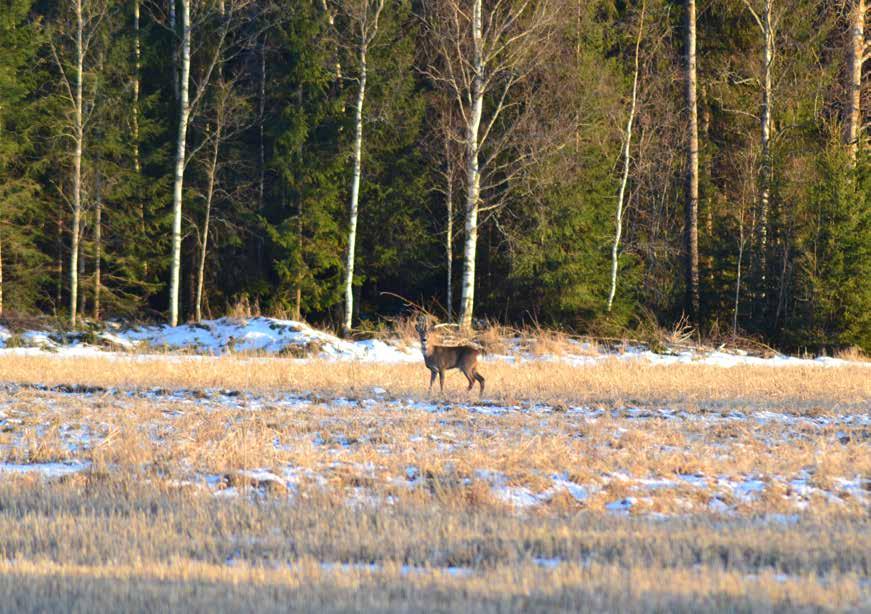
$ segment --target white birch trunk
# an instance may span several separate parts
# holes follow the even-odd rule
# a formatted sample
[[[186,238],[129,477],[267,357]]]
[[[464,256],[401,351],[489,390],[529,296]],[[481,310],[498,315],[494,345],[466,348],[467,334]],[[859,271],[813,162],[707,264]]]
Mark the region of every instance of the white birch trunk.
[[[139,176],[141,172],[140,145],[140,128],[139,124],[140,106],[141,41],[140,24],[140,0],[133,0],[134,26],[134,66],[133,89],[132,121],[133,158],[135,175]],[[139,228],[141,237],[144,241],[146,235],[145,212],[145,205],[140,198],[139,205]],[[143,271],[148,276],[149,264],[145,258],[142,263]]]
[[[639,69],[639,53],[643,30],[643,24],[646,5],[643,1],[641,10],[641,14],[635,49],[634,64],[634,76],[630,109],[625,132],[624,159],[623,175],[618,196],[615,226],[615,236],[612,251],[611,284],[606,311],[611,312],[616,289],[617,281],[619,245],[622,233],[623,206],[626,186],[628,182],[630,163],[630,148],[632,136],[632,127],[636,110]]]
[[[473,35],[473,44],[471,102],[466,124],[466,187],[464,236],[464,259],[461,294],[460,325],[467,330],[471,328],[474,305],[476,253],[478,229],[478,212],[480,192],[480,173],[478,156],[479,150],[479,132],[483,108],[484,89],[483,31],[482,0],[474,0],[472,21]]]
[[[449,322],[453,320],[453,207],[453,189],[454,173],[453,160],[451,155],[450,138],[446,135],[445,140],[446,172],[446,182],[445,191],[447,220],[446,227],[445,252],[446,266],[446,290],[447,318]]]
[[[297,236],[298,248],[296,251],[296,276],[294,318],[297,322],[301,320],[302,285],[304,259],[303,258],[303,223],[304,205],[303,198],[298,198],[297,225]],[[297,85],[297,103],[299,108],[302,108],[304,100],[302,85]],[[298,152],[302,157],[302,146]]]
[[[685,239],[686,309],[695,320],[698,316],[699,305],[698,210],[699,169],[698,158],[699,147],[698,138],[697,85],[696,48],[696,7],[695,0],[687,0],[686,5],[686,51],[687,55],[686,96],[689,120],[688,125],[688,162],[685,204]]]
[[[82,290],[78,292],[79,296],[78,311],[81,315],[85,313],[86,297],[86,293]],[[78,260],[79,267],[79,271],[78,276],[80,280],[84,279],[86,275],[86,262],[85,258],[81,257]]]
[[[55,272],[55,298],[53,311],[56,316],[60,308],[61,310],[62,302],[63,276],[63,243],[64,221],[64,212],[63,208],[59,208],[56,220],[56,228],[55,241],[56,247]]]
[[[737,337],[741,287],[742,281],[742,267],[745,243],[744,232],[744,210],[743,206],[740,213],[739,228],[739,245],[738,258],[736,268],[736,284],[733,315],[733,336]]]
[[[216,180],[217,167],[222,129],[222,123],[219,119],[216,125],[214,140],[208,172],[205,215],[202,233],[200,254],[198,266],[195,302],[195,319],[200,322],[202,318],[202,300],[204,284],[204,275],[210,225],[210,217]]]
[[[363,133],[362,116],[367,75],[366,42],[366,35],[365,30],[361,36],[361,42],[359,51],[360,69],[359,88],[356,101],[355,112],[355,134],[353,158],[354,164],[351,191],[349,228],[345,283],[345,307],[343,328],[344,334],[349,334],[352,328],[353,310],[353,283],[356,234],[358,214],[359,189],[361,174],[361,162]]]
[[[82,202],[81,201],[82,155],[84,144],[83,109],[83,26],[82,4],[81,0],[76,0],[75,6],[76,24],[76,63],[74,109],[74,130],[75,148],[73,162],[73,214],[70,269],[70,325],[75,328],[77,322],[78,292],[79,246]]]
[[[98,196],[95,213],[95,274],[94,297],[94,319],[99,321],[101,317],[101,270],[102,248],[102,203],[100,195]]]
[[[134,36],[134,67],[133,90],[132,119],[133,155],[134,169],[137,176],[141,170],[139,138],[139,109],[140,87],[141,55],[140,26],[140,5],[139,0],[133,0]]]
[[[183,187],[185,164],[186,136],[190,111],[189,98],[190,49],[191,45],[190,0],[181,0],[182,44],[181,77],[179,103],[179,119],[177,139],[175,167],[173,201],[172,254],[170,294],[170,326],[177,326],[179,317],[179,297],[181,254],[182,191]]]
[[[849,60],[848,73],[849,77],[847,130],[845,135],[851,162],[855,164],[859,149],[862,125],[861,103],[862,85],[862,69],[865,51],[864,28],[866,9],[865,0],[854,0],[855,4],[851,17],[849,49]]]
[[[760,182],[760,197],[758,219],[758,233],[757,252],[760,298],[764,299],[767,293],[766,288],[768,240],[768,226],[770,191],[771,175],[771,154],[770,150],[771,132],[772,79],[771,71],[774,51],[774,37],[771,21],[771,0],[765,0],[763,18],[764,51],[763,62],[764,73],[763,84],[761,118],[761,136],[762,164]]]

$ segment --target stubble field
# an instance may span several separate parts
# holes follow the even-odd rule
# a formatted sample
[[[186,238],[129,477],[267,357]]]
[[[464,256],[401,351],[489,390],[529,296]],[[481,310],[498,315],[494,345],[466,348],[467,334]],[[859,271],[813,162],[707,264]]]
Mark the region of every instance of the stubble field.
[[[0,354],[0,590],[5,596],[0,609],[22,611],[111,609],[213,611],[361,610],[396,611],[541,611],[862,610],[871,607],[871,371],[868,366],[718,366],[609,360],[579,367],[557,361],[482,363],[488,386],[483,398],[465,393],[463,377],[452,371],[445,396],[427,395],[428,374],[421,364],[230,357],[112,355],[83,357]]]

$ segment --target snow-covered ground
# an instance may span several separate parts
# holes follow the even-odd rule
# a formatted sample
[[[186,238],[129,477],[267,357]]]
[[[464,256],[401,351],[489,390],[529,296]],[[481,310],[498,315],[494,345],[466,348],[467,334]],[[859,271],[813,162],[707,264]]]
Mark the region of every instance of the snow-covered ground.
[[[352,360],[385,363],[412,362],[420,360],[420,350],[416,343],[408,344],[398,339],[373,339],[350,341],[316,329],[303,322],[262,317],[239,320],[226,317],[194,324],[185,324],[178,326],[156,325],[127,328],[111,324],[104,330],[89,334],[31,330],[13,333],[0,325],[0,353],[36,354],[50,352],[61,356],[104,355],[111,352],[134,352],[142,356],[157,353],[173,352],[185,356],[240,354],[274,355],[335,360]],[[558,354],[540,354],[529,351],[529,339],[505,339],[506,352],[487,354],[483,361],[558,361],[580,366],[611,359],[623,361],[646,361],[656,365],[693,364],[726,367],[742,365],[781,367],[796,366],[831,366],[860,365],[871,366],[871,362],[850,361],[828,357],[804,358],[781,355],[766,357],[753,356],[742,350],[675,349],[666,353],[656,353],[638,345],[628,345],[619,351],[600,350],[582,342],[569,340],[564,351]]]
[[[356,341],[343,340],[336,336],[313,328],[306,323],[262,317],[241,320],[223,318],[172,327],[168,325],[141,326],[129,328],[111,327],[106,330],[90,334],[37,331],[25,331],[14,335],[0,325],[0,347],[4,352],[20,353],[51,352],[61,355],[103,354],[114,351],[159,352],[176,352],[188,355],[257,354],[384,362],[408,362],[419,358],[419,352],[375,339]]]
[[[0,481],[25,474],[51,480],[92,471],[94,450],[109,444],[119,430],[134,428],[147,445],[178,445],[186,440],[179,430],[191,417],[205,422],[220,412],[229,427],[257,416],[293,416],[273,444],[277,457],[288,458],[300,450],[311,450],[312,463],[305,467],[284,461],[268,467],[245,464],[228,473],[193,465],[173,469],[168,483],[181,488],[201,488],[217,497],[280,495],[292,502],[313,484],[327,489],[351,473],[359,483],[342,494],[350,506],[390,505],[397,493],[434,488],[432,475],[410,451],[423,449],[450,464],[475,463],[449,478],[462,487],[485,488],[493,500],[519,511],[540,509],[562,500],[616,514],[765,513],[771,501],[777,513],[793,514],[824,505],[871,512],[871,479],[843,463],[837,473],[821,475],[806,467],[818,461],[815,453],[844,446],[866,451],[871,415],[861,404],[805,412],[784,404],[773,408],[742,401],[707,410],[680,403],[669,406],[644,405],[643,400],[613,405],[548,404],[534,398],[508,402],[436,400],[396,394],[375,386],[324,398],[311,392],[257,392],[245,390],[116,388],[0,382]],[[28,330],[15,333],[0,327],[0,355],[34,354],[64,358],[99,355],[134,360],[198,360],[205,356],[236,354],[272,357],[390,363],[421,361],[419,346],[396,339],[347,341],[299,322],[258,317],[245,320],[223,318],[194,325],[115,327],[87,334]],[[560,361],[581,368],[608,360],[643,361],[658,365],[762,366],[766,367],[871,365],[832,358],[758,357],[736,350],[677,350],[662,355],[634,345],[609,352],[569,339],[556,355],[533,352],[531,339],[503,339],[504,352],[485,356],[486,361]],[[568,451],[580,439],[601,465],[596,471],[578,470],[586,460],[570,454],[544,468],[517,458],[517,474],[487,461],[487,450],[475,451],[491,437],[503,443],[503,451],[533,436],[562,441]],[[620,450],[625,440],[629,448],[676,470],[632,472]],[[748,449],[768,460],[733,473],[727,463],[704,463],[710,448],[721,458],[738,458]],[[405,416],[417,416],[424,430],[404,433],[397,439],[384,438],[383,432]],[[806,455],[776,471],[768,450],[794,446]],[[118,419],[144,406],[149,408],[133,426]],[[300,426],[314,412],[325,417],[319,423]],[[361,419],[371,424],[369,435],[359,436]],[[653,429],[663,441],[643,439]],[[675,455],[687,460],[675,466]]]
[[[573,472],[585,459],[566,456],[566,465],[542,469],[520,463],[521,474],[511,475],[487,465],[475,451],[483,436],[523,440],[530,424],[541,425],[540,436],[559,439],[571,434],[588,441],[603,455],[610,455],[623,437],[656,429],[666,438],[679,431],[681,446],[655,443],[639,452],[665,460],[678,454],[699,465],[697,441],[727,457],[762,442],[769,450],[793,443],[822,450],[829,446],[864,445],[871,422],[869,412],[811,416],[766,410],[707,412],[668,408],[555,407],[531,402],[503,405],[480,401],[464,403],[391,397],[378,389],[360,391],[360,397],[327,399],[296,394],[266,394],[231,390],[141,389],[0,384],[0,430],[11,434],[0,447],[10,461],[0,463],[0,481],[8,474],[32,474],[54,479],[90,470],[89,455],[116,435],[115,417],[145,405],[161,410],[135,426],[156,446],[174,446],[173,437],[185,438],[177,429],[192,418],[202,420],[214,415],[235,422],[289,416],[292,421],[304,420],[317,411],[317,430],[295,426],[269,444],[279,454],[307,450],[316,461],[304,466],[288,463],[238,468],[228,473],[216,473],[193,466],[177,470],[169,485],[181,488],[202,488],[218,497],[279,495],[294,504],[302,486],[332,489],[341,476],[359,476],[342,494],[350,506],[392,505],[395,492],[433,489],[433,479],[416,461],[396,463],[413,449],[437,449],[447,462],[463,465],[463,458],[476,458],[482,464],[453,478],[460,486],[484,485],[496,500],[520,512],[543,508],[562,496],[583,507],[595,499],[606,512],[661,515],[692,513],[732,514],[751,509],[758,513],[773,503],[776,514],[798,514],[814,506],[871,511],[871,477],[853,473],[830,475],[822,479],[802,461],[787,472],[756,471],[730,472],[693,470],[633,475],[620,462],[596,472]],[[33,437],[42,437],[53,428],[59,461],[28,462],[21,451]],[[418,415],[423,430],[382,440],[381,430],[410,415]],[[369,434],[348,436],[363,419],[369,423]],[[85,420],[78,406],[102,407]],[[590,439],[581,430],[598,426],[605,430]],[[533,474],[533,481],[524,481],[522,474]],[[736,440],[732,433],[747,433]]]

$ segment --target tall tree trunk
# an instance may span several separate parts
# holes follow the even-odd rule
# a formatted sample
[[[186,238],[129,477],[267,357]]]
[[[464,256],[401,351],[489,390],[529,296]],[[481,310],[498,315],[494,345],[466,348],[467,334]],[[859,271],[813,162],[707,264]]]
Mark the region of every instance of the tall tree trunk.
[[[685,258],[686,292],[685,309],[696,322],[699,315],[699,271],[698,228],[699,152],[697,100],[696,49],[696,0],[686,0],[686,97],[689,120],[688,125],[688,156],[685,205]]]
[[[265,35],[263,40],[260,45],[260,70],[258,124],[259,141],[258,162],[258,169],[259,173],[258,184],[258,191],[257,210],[259,215],[263,215],[265,183],[265,142],[264,135],[266,92],[266,62]],[[258,238],[257,243],[257,262],[258,272],[262,274],[263,268],[263,240]]]
[[[294,315],[294,320],[301,321],[302,284],[304,259],[303,258],[303,221],[304,205],[302,196],[298,196],[297,227],[297,240],[298,248],[296,252],[296,275]],[[297,94],[298,108],[302,109],[303,105],[303,89],[301,85],[297,86]],[[299,149],[300,160],[302,160],[303,153],[302,144],[300,144]],[[285,186],[285,202],[286,200],[286,184]]]
[[[646,3],[642,2],[641,14],[636,41],[634,60],[634,73],[632,93],[630,108],[625,134],[623,175],[619,191],[617,204],[614,242],[612,246],[612,252],[611,283],[607,306],[607,312],[611,311],[617,283],[619,245],[622,233],[623,208],[625,192],[628,181],[630,164],[630,148],[632,136],[632,129],[636,108],[639,71],[639,54],[642,37]]]
[[[706,280],[709,288],[714,288],[714,202],[713,193],[708,193],[705,189],[701,189],[701,199],[704,203],[704,210],[705,216],[704,225],[707,248],[704,255],[704,267]],[[701,89],[701,102],[702,106],[701,129],[702,143],[708,143],[709,139],[711,120],[711,112],[704,85]],[[712,183],[712,157],[708,155],[700,162],[702,175],[705,179],[705,185],[709,190]]]
[[[194,300],[195,320],[199,322],[202,318],[202,301],[203,297],[205,265],[207,253],[211,211],[216,181],[219,154],[225,115],[225,109],[224,105],[227,93],[223,76],[223,65],[219,59],[218,68],[219,74],[215,129],[212,146],[211,155],[207,172],[207,182],[206,205],[203,228],[201,235],[201,248],[197,267],[196,286]],[[222,20],[225,16],[225,5],[224,0],[219,1],[219,10]]]
[[[345,303],[343,331],[347,335],[351,332],[353,316],[353,285],[355,250],[360,180],[361,176],[361,162],[363,133],[362,116],[367,75],[366,42],[366,34],[364,30],[361,35],[361,41],[359,51],[360,70],[359,87],[357,95],[355,110],[355,135],[353,157],[354,162],[350,206],[350,217],[345,283]]]
[[[183,187],[185,164],[186,137],[190,112],[189,99],[190,50],[191,46],[190,0],[181,0],[182,9],[181,13],[182,31],[182,53],[179,107],[179,118],[176,151],[173,200],[172,254],[170,296],[170,326],[177,326],[179,318],[179,293],[181,258],[182,191]]]
[[[58,214],[56,222],[56,249],[55,272],[56,289],[54,313],[58,316],[58,310],[61,309],[62,302],[64,246],[63,241],[64,232],[63,207],[58,208]]]
[[[483,32],[482,0],[474,0],[472,17],[473,41],[471,104],[466,120],[466,179],[464,259],[461,294],[460,325],[467,330],[471,328],[474,305],[476,253],[478,230],[478,216],[480,193],[479,140],[479,132],[483,108],[484,83]]]
[[[258,212],[262,211],[264,200],[265,174],[265,152],[264,129],[265,104],[266,94],[266,67],[265,44],[261,42],[260,57],[260,70],[258,122],[259,140],[259,150],[258,169],[259,173],[258,190]]]
[[[862,69],[865,51],[864,28],[866,9],[865,0],[854,0],[854,7],[850,17],[849,62],[848,70],[849,74],[847,129],[845,135],[845,140],[851,160],[855,164],[859,149],[862,125],[861,103],[862,83]]]
[[[77,322],[79,251],[81,212],[82,207],[81,196],[82,166],[82,155],[84,144],[83,105],[83,20],[81,0],[76,0],[75,6],[76,24],[76,58],[74,116],[74,129],[75,148],[73,162],[73,214],[70,271],[70,325],[75,328]]]
[[[216,180],[217,167],[222,129],[222,121],[218,120],[216,126],[208,172],[205,214],[203,228],[201,235],[201,247],[197,275],[195,303],[195,319],[199,322],[202,318],[202,303],[205,265],[207,252],[210,223],[210,217]]]
[[[133,160],[135,173],[138,178],[141,173],[140,144],[140,128],[139,124],[140,106],[141,53],[140,10],[140,0],[133,0],[134,32],[134,65],[133,88],[132,121]],[[140,195],[138,208],[139,220],[139,230],[141,239],[145,240],[146,231],[145,216],[145,205]],[[149,269],[148,258],[143,258],[142,265],[143,272],[147,277]]]
[[[78,312],[82,314],[86,313],[86,293],[83,288],[79,293]],[[79,267],[78,276],[80,280],[85,279],[86,275],[86,260],[84,257],[80,257],[78,260]]]
[[[102,198],[98,192],[96,203],[95,216],[95,234],[94,238],[95,244],[95,269],[94,298],[94,305],[93,312],[95,320],[99,321],[101,317],[101,283],[102,237]]]
[[[334,62],[335,80],[336,85],[341,92],[343,79],[340,54],[339,53],[339,49],[338,46],[335,50]],[[321,0],[321,4],[329,26],[332,29],[335,25],[335,13],[331,10],[326,0]],[[345,108],[343,101],[341,109],[344,113]]]
[[[771,21],[771,0],[765,0],[763,19],[764,49],[763,66],[764,70],[762,108],[760,124],[761,136],[762,164],[760,182],[760,200],[759,204],[757,254],[760,297],[764,304],[767,293],[768,239],[770,189],[771,179],[771,154],[770,150],[771,132],[772,78],[771,71],[774,51],[773,42],[773,33]]]
[[[179,75],[178,72],[179,66],[178,47],[174,43],[172,53],[172,59],[173,91],[175,100],[179,101],[180,91]],[[168,0],[169,6],[169,16],[170,28],[173,34],[173,38],[177,37],[176,18],[176,4],[178,0]],[[183,2],[189,2],[189,0],[180,0]]]
[[[138,176],[141,170],[139,136],[139,109],[140,87],[141,57],[140,24],[140,5],[139,0],[133,0],[134,42],[134,64],[133,87],[132,122],[132,145],[133,153],[134,171]]]
[[[446,264],[446,301],[447,317],[448,321],[453,321],[453,203],[454,163],[451,153],[450,137],[446,135],[445,140],[446,172],[446,183],[445,190],[447,223],[446,224],[445,254]]]
[[[299,248],[297,252],[297,281],[295,289],[294,320],[301,321],[302,279],[302,271],[303,261],[302,254],[303,232],[303,203],[301,197],[298,204],[297,228],[298,242]]]
[[[742,267],[745,244],[744,227],[744,208],[742,203],[739,221],[739,231],[738,256],[736,268],[736,283],[733,316],[733,336],[737,337],[741,287],[742,283]]]

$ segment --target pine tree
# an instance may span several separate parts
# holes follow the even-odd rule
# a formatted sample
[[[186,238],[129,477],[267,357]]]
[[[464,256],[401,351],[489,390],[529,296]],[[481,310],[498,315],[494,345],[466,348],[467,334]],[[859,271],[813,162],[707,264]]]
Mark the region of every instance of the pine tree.
[[[275,26],[275,46],[280,50],[274,63],[277,120],[271,125],[270,138],[274,143],[274,154],[271,164],[278,178],[273,184],[265,213],[265,223],[270,242],[268,253],[273,265],[277,283],[270,301],[275,308],[291,309],[296,318],[308,313],[324,313],[337,303],[341,290],[343,240],[339,222],[344,201],[342,192],[344,169],[342,153],[346,143],[347,121],[342,111],[344,105],[333,70],[335,53],[328,38],[329,28],[328,17],[317,7],[305,3]]]

